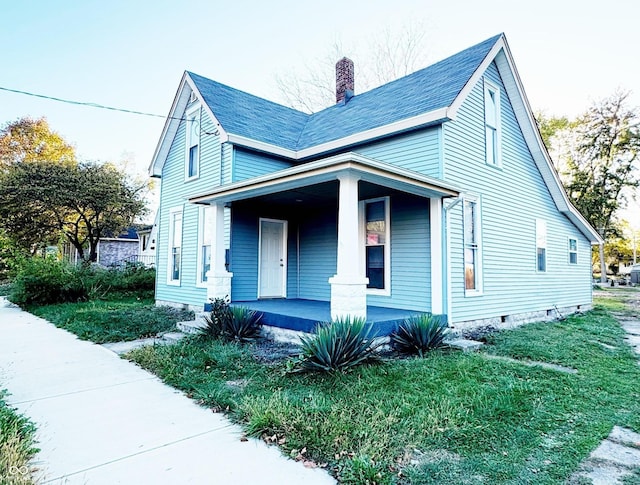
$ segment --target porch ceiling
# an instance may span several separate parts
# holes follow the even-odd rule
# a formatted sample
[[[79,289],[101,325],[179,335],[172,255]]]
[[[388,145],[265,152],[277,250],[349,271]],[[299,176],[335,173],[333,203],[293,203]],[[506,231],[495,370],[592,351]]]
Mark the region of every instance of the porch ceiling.
[[[460,189],[433,178],[408,170],[364,157],[354,153],[348,153],[313,162],[309,162],[301,165],[242,181],[218,187],[208,193],[190,198],[189,202],[204,204],[215,202],[227,203],[254,198],[267,197],[274,202],[280,199],[283,203],[299,200],[310,202],[314,199],[318,204],[330,200],[335,201],[337,197],[337,178],[340,173],[349,172],[355,173],[361,181],[361,190],[375,192],[375,185],[428,198],[454,197],[459,195]]]

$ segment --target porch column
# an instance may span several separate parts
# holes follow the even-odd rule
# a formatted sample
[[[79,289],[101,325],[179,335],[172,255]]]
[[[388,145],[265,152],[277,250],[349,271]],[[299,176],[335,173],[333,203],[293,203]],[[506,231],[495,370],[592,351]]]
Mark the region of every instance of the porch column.
[[[359,239],[358,181],[358,177],[349,172],[338,175],[339,185],[338,220],[337,269],[337,274],[328,280],[331,285],[331,315],[332,319],[348,316],[366,318],[366,286],[369,280],[361,273]]]
[[[211,243],[211,266],[207,276],[207,299],[223,298],[227,296],[231,299],[231,279],[233,274],[227,271],[225,265],[225,245],[224,204],[221,202],[216,202],[211,205],[212,209],[212,215],[209,227],[204,228],[205,231],[209,231]]]
[[[444,307],[444,295],[443,286],[445,281],[443,277],[443,215],[442,198],[431,198],[429,215],[430,221],[430,228],[431,266],[430,270],[431,276],[431,312],[434,314],[442,314],[445,312]]]

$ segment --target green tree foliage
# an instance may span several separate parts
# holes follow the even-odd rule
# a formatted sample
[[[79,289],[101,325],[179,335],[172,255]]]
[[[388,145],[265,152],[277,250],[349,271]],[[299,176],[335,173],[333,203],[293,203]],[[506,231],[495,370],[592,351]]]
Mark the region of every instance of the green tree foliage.
[[[640,148],[640,115],[637,110],[628,106],[629,92],[618,91],[608,98],[594,104],[581,116],[571,122],[563,118],[541,118],[539,122],[541,133],[549,148],[568,195],[575,206],[605,240],[618,236],[617,212],[626,205],[625,191],[639,187],[638,164]],[[600,248],[601,274],[606,278],[604,248]]]
[[[0,224],[10,238],[19,246],[31,250],[63,240],[67,241],[75,248],[82,259],[95,262],[97,256],[97,244],[101,237],[116,234],[133,223],[134,219],[145,212],[144,196],[148,184],[135,182],[112,164],[78,163],[72,147],[56,134],[50,131],[44,120],[23,119],[7,126],[2,132],[0,143],[3,148],[2,156],[3,163],[0,169]]]

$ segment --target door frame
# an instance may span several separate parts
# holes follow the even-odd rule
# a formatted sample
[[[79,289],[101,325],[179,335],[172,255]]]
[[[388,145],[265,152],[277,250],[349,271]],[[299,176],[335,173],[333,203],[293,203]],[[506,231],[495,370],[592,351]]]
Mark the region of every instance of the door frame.
[[[287,298],[287,284],[288,264],[287,250],[288,230],[288,221],[284,220],[268,218],[259,218],[258,251],[258,263],[257,298]],[[282,253],[283,257],[282,272],[282,287],[279,295],[261,296],[261,289],[262,263],[262,230],[263,222],[280,223],[282,226]]]

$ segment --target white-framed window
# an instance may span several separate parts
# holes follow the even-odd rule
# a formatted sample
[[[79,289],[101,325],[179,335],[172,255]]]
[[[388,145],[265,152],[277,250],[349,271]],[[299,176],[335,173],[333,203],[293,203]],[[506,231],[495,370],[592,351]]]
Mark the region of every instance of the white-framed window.
[[[169,217],[168,259],[167,270],[167,283],[173,285],[180,285],[181,274],[182,238],[183,214],[183,210],[181,206],[170,210]]]
[[[500,88],[485,79],[484,88],[484,104],[486,152],[486,164],[494,166],[501,167],[501,133]]]
[[[207,281],[207,274],[211,267],[212,243],[211,239],[213,232],[211,228],[214,208],[210,206],[202,206],[199,211],[198,247],[197,260],[198,275],[197,276],[197,286],[204,286]]]
[[[471,196],[465,196],[463,203],[463,221],[464,231],[463,235],[464,243],[464,266],[465,288],[465,295],[470,296],[482,294],[482,259],[480,202],[478,198]]]
[[[568,241],[568,260],[569,264],[576,265],[578,262],[578,252],[577,239],[573,238],[569,238]]]
[[[536,219],[536,268],[538,272],[547,272],[547,225],[545,221],[541,219]]]
[[[391,231],[390,220],[390,209],[389,196],[362,201],[360,205],[364,246],[364,260],[365,274],[369,281],[367,285],[367,293],[382,295],[387,296],[391,294],[390,269],[390,235]]]
[[[186,143],[185,166],[185,179],[189,180],[197,178],[199,174],[201,120],[201,109],[197,106],[188,111],[186,115]]]

